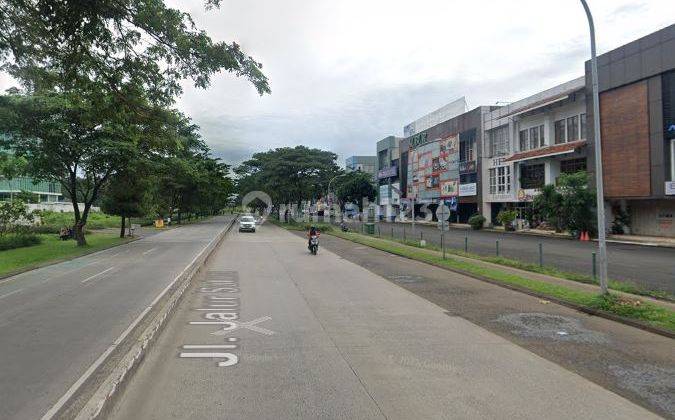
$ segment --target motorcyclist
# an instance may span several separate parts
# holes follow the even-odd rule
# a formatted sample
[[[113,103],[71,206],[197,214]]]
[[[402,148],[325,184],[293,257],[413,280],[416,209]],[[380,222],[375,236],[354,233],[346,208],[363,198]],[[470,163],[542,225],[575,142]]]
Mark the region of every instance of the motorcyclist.
[[[320,236],[320,233],[316,226],[312,225],[309,230],[308,235],[308,249],[310,248],[311,244],[311,240],[312,236]]]

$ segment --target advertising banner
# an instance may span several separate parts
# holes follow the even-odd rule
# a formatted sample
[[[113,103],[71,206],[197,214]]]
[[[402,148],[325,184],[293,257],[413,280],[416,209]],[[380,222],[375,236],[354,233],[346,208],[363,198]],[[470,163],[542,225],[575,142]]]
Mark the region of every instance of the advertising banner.
[[[398,176],[398,167],[396,166],[392,166],[378,171],[378,179],[381,179],[394,177]]]
[[[466,184],[460,184],[459,189],[459,196],[473,196],[477,195],[477,183],[468,183]]]
[[[410,151],[408,166],[408,192],[416,192],[415,197],[419,200],[434,200],[444,197],[458,196],[459,190],[459,135],[452,135],[441,138],[437,138],[423,143],[412,144]]]
[[[459,180],[452,180],[450,181],[445,181],[441,183],[441,188],[440,197],[453,197],[459,194]]]

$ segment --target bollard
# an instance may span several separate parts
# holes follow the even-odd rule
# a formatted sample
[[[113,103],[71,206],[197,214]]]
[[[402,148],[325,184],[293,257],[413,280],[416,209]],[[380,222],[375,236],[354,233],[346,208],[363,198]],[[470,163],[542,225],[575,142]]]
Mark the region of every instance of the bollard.
[[[496,240],[496,256],[499,257],[499,240]]]
[[[392,225],[391,230],[391,237],[393,240],[394,236],[393,229],[394,229]]]
[[[423,233],[424,232],[420,231],[420,241],[424,240],[423,239]]]
[[[468,253],[468,236],[465,236],[464,247],[464,252],[467,253]]]
[[[446,252],[444,242],[444,236],[445,235],[441,234],[441,243],[443,258],[445,261],[446,257]]]
[[[403,225],[403,242],[407,241],[406,240],[406,234],[405,225]]]
[[[379,222],[377,225],[378,238],[382,237],[381,236],[381,232]]]
[[[596,258],[596,252],[592,252],[592,276],[594,281],[598,280],[597,279],[597,275]]]
[[[539,266],[542,267],[543,267],[543,244],[541,243],[539,243]]]

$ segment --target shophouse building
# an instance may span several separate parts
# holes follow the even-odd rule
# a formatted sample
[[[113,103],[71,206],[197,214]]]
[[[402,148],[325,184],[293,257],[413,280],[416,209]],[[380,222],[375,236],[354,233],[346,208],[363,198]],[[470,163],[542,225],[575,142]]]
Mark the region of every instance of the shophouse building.
[[[377,203],[379,207],[379,214],[381,219],[385,220],[392,221],[398,216],[400,209],[400,181],[399,177],[400,157],[400,151],[399,144],[402,138],[394,136],[389,136],[377,142],[377,182],[378,192]]]
[[[492,111],[485,115],[483,126],[482,188],[483,194],[482,212],[490,225],[496,224],[499,212],[506,208],[518,210],[520,223],[527,221],[533,199],[545,184],[555,184],[561,173],[571,173],[587,169],[587,127],[585,79],[580,77]]]

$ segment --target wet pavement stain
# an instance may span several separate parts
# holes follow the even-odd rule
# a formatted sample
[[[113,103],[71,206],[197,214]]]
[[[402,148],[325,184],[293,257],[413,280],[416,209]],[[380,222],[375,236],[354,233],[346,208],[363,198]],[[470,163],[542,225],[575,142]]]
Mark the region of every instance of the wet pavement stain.
[[[541,313],[514,313],[516,314],[501,315],[496,321],[510,326],[514,328],[511,332],[519,336],[535,338],[543,338],[557,341],[583,343],[607,343],[608,340],[605,334],[590,330],[584,328],[579,320],[574,318],[556,315]]]

